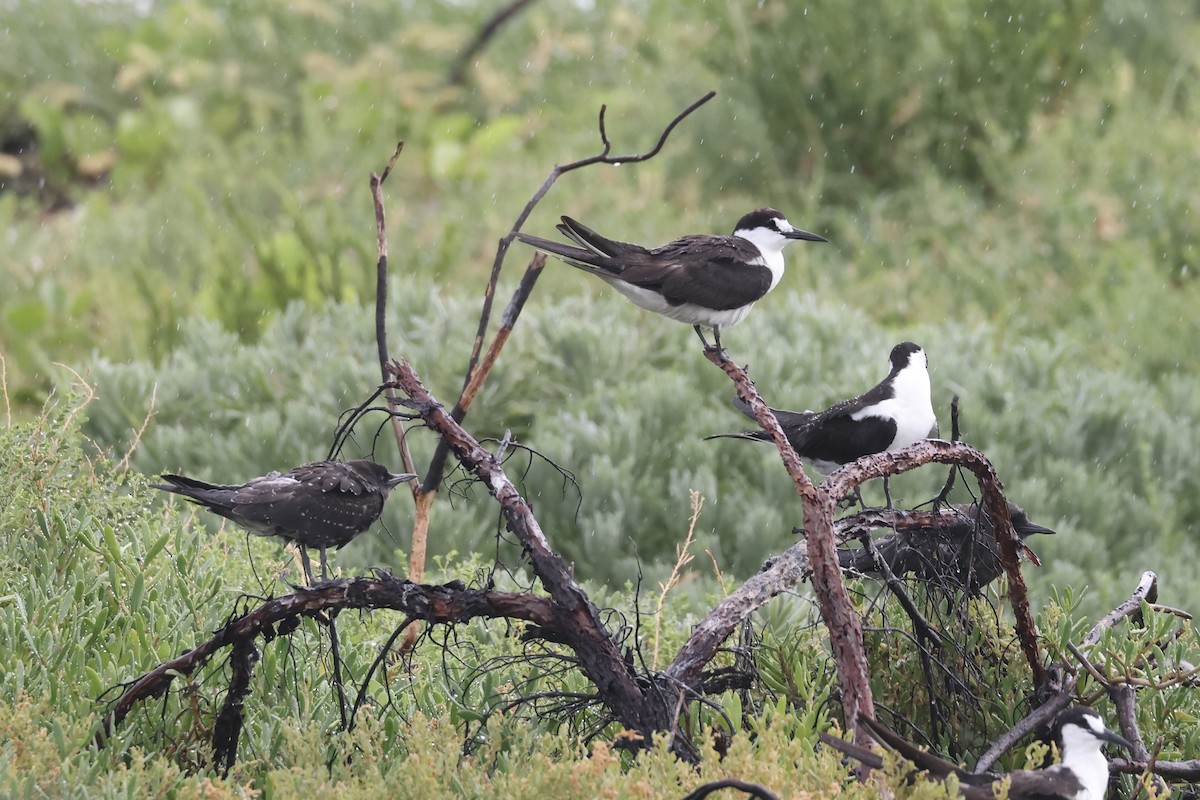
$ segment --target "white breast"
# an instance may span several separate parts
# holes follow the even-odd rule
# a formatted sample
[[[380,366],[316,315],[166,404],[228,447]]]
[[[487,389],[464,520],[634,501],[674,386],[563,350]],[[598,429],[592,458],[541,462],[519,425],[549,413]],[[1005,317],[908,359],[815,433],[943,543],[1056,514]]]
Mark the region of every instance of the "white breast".
[[[896,419],[897,429],[893,441],[886,449],[890,451],[898,450],[927,438],[937,423],[931,400],[930,382],[927,370],[909,367],[898,372],[893,384],[894,397],[854,413],[851,418],[857,421],[871,416]]]

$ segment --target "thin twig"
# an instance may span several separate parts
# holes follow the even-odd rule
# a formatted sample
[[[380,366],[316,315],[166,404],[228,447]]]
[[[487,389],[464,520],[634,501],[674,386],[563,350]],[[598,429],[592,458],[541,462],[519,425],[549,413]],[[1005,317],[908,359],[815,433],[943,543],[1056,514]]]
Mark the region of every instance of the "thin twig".
[[[860,540],[872,559],[876,569],[884,578],[885,584],[897,599],[912,622],[918,641],[927,640],[937,648],[941,649],[941,638],[933,626],[919,610],[890,566],[878,551],[870,535],[863,535]]]
[[[121,460],[115,467],[116,471],[120,472],[124,472],[129,469],[130,459],[140,443],[147,428],[155,412],[157,392],[157,381],[152,386],[152,392],[147,413],[140,427],[136,432],[134,437]]]
[[[395,410],[399,404],[394,389],[387,385],[388,378],[387,365],[390,359],[387,342],[386,317],[389,273],[385,207],[382,191],[382,187],[397,161],[404,147],[404,142],[400,140],[381,174],[372,173],[369,178],[375,213],[377,246],[377,270],[375,323],[378,357],[384,385],[384,391],[390,407]],[[402,420],[398,417],[392,417],[393,430],[404,471],[415,472],[414,464],[404,433]],[[420,488],[413,482],[411,488],[415,496]]]
[[[501,28],[533,1],[531,0],[513,0],[501,8],[489,18],[458,57],[448,74],[447,83],[452,86],[462,85],[465,81],[467,70],[476,56],[482,51]]]
[[[689,551],[694,541],[694,533],[703,505],[703,497],[701,493],[692,489],[690,494],[691,510],[687,534],[682,544],[677,547],[677,558],[669,578],[662,585],[654,616],[653,648],[651,658],[651,669],[657,671],[661,620],[666,598],[670,591],[679,582],[681,570],[694,559]]]
[[[1123,736],[1131,745],[1131,754],[1133,760],[1147,764],[1147,768],[1143,776],[1150,775],[1157,789],[1157,797],[1166,796],[1167,783],[1159,776],[1154,774],[1155,757],[1149,752],[1141,735],[1136,718],[1135,705],[1136,693],[1132,686],[1125,684],[1110,687],[1109,694],[1117,710],[1118,723]]]
[[[977,762],[973,771],[977,775],[987,771],[999,758],[1005,752],[1026,736],[1049,725],[1054,718],[1071,704],[1073,697],[1070,690],[1056,694],[1017,723],[1014,727],[998,738]]]
[[[711,347],[704,350],[705,357],[724,371],[734,383],[739,397],[750,406],[756,420],[775,445],[803,505],[808,563],[811,570],[811,581],[829,637],[837,670],[846,729],[865,743],[869,740],[858,724],[859,715],[874,716],[874,709],[860,618],[853,608],[841,574],[835,540],[833,518],[840,495],[821,487],[815,487],[805,472],[797,454],[779,426],[778,420],[762,399],[746,372],[734,362],[723,348]],[[693,645],[697,638],[695,634],[672,664],[673,675],[687,685],[695,685],[697,664],[682,661],[686,652],[691,659],[704,651]],[[727,620],[720,627],[726,638],[732,631]]]
[[[700,800],[719,790],[727,788],[738,790],[752,797],[761,800],[780,800],[779,796],[775,794],[763,786],[738,779],[728,778],[703,784],[685,796],[682,800]]]
[[[935,511],[948,502],[950,494],[954,487],[958,469],[957,465],[952,465],[949,469],[945,483],[933,501],[932,507]],[[960,441],[959,413],[960,396],[954,394],[951,401],[951,436],[950,441],[955,442]]]
[[[12,427],[12,419],[11,404],[7,381],[7,363],[2,352],[0,355],[0,389],[2,389],[5,407],[6,427]]]
[[[417,621],[413,617],[407,616],[404,620],[393,632],[372,663],[362,681],[359,692],[352,707],[346,730],[353,730],[358,712],[365,703],[371,680],[375,672],[385,661],[394,646],[396,641],[405,631],[412,622]]]
[[[1079,648],[1079,647],[1072,642],[1067,642],[1066,646],[1070,652],[1074,655],[1084,669],[1102,686],[1111,690],[1112,685],[1108,678],[1099,671]]]

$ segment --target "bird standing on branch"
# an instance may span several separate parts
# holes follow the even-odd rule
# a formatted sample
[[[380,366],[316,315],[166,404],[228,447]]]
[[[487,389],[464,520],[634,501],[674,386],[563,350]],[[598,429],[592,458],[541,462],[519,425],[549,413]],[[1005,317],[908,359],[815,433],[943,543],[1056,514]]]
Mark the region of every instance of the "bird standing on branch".
[[[717,349],[721,347],[720,331],[743,320],[754,304],[776,286],[784,273],[783,248],[794,239],[826,243],[826,238],[793,227],[780,211],[763,207],[742,217],[731,236],[689,235],[653,249],[609,239],[569,217],[563,216],[557,229],[578,247],[522,233],[517,238],[580,269],[600,277],[641,308],[692,325],[706,348],[710,346],[701,329],[712,328]]]
[[[889,356],[890,372],[878,385],[861,395],[838,403],[821,412],[799,412],[771,409],[789,442],[800,457],[824,475],[865,455],[901,449],[924,439],[938,426],[932,404],[926,354],[918,345],[904,341],[893,348]],[[763,430],[750,430],[745,432],[711,435],[705,439],[728,438],[770,441],[769,435]],[[734,405],[753,420],[753,413],[748,404],[735,396]]]
[[[876,720],[860,716],[860,721],[873,738],[897,752],[934,780],[943,780],[952,773],[958,777],[960,793],[969,800],[990,800],[997,796],[994,784],[1001,780],[1008,780],[1008,800],[1104,800],[1109,778],[1109,766],[1101,748],[1106,741],[1132,750],[1130,743],[1119,735],[1107,729],[1100,714],[1090,707],[1076,706],[1063,711],[1055,722],[1054,737],[1061,754],[1061,762],[1045,769],[1012,771],[1006,775],[975,774],[912,744]],[[822,733],[820,737],[823,742],[875,769],[882,767],[883,760],[878,753]]]
[[[892,517],[890,531],[873,542],[874,550],[896,577],[911,573],[923,580],[955,586],[973,595],[1000,576],[1003,571],[993,522],[978,503],[951,506],[947,511],[954,514],[947,520],[944,516],[914,512]],[[1020,548],[1035,564],[1039,561],[1023,540],[1034,534],[1055,534],[1054,530],[1033,523],[1024,509],[1009,501],[1008,508],[1013,527],[1021,542]],[[842,569],[873,576],[878,574],[878,567],[870,551],[862,549],[838,549],[839,562]]]
[[[392,474],[380,464],[366,459],[342,462],[320,461],[296,467],[285,473],[274,471],[238,485],[212,484],[178,475],[166,474],[161,476],[168,484],[154,485],[157,489],[181,495],[257,535],[279,537],[299,544],[306,578],[311,586],[313,579],[307,547],[319,548],[322,578],[327,579],[327,547],[341,548],[370,527],[381,514],[390,490],[400,483],[416,479],[416,474]]]

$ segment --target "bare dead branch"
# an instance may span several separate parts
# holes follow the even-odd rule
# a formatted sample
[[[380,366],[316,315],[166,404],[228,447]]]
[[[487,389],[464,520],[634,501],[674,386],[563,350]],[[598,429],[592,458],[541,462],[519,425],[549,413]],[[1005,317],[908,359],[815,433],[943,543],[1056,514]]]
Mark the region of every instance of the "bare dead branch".
[[[1105,632],[1126,618],[1141,614],[1141,602],[1154,603],[1157,599],[1158,590],[1156,574],[1152,571],[1144,571],[1132,595],[1102,618],[1089,632],[1084,638],[1082,644],[1086,646],[1092,646],[1099,642]]]
[[[1162,777],[1154,774],[1155,759],[1148,750],[1141,735],[1136,718],[1135,705],[1136,696],[1134,688],[1127,684],[1120,684],[1110,688],[1109,695],[1117,709],[1118,723],[1123,737],[1132,745],[1131,750],[1132,760],[1148,765],[1145,773],[1152,774],[1154,783],[1158,789],[1157,796],[1165,796],[1167,787]]]
[[[1156,761],[1152,764],[1117,757],[1110,759],[1110,770],[1124,774],[1139,775],[1149,771],[1155,775],[1169,780],[1181,782],[1195,782],[1200,781],[1200,759],[1193,759],[1185,761]]]
[[[501,319],[501,326],[497,333],[477,369],[473,370],[469,381],[462,392],[458,405],[465,415],[477,394],[487,379],[512,331],[523,307],[546,263],[546,256],[540,252],[533,256],[519,285]]]
[[[564,622],[549,599],[526,594],[468,589],[457,583],[429,586],[398,579],[384,571],[377,571],[374,576],[330,581],[264,602],[251,611],[232,619],[205,642],[124,685],[121,694],[110,704],[94,740],[98,746],[104,746],[112,730],[123,721],[137,703],[165,694],[176,677],[191,675],[225,646],[238,647],[261,636],[271,638],[286,623],[327,611],[346,609],[392,609],[432,623],[458,622],[477,617],[521,619],[550,631],[557,631]]]
[[[1039,706],[1008,731],[998,738],[977,762],[973,771],[976,775],[987,772],[1002,755],[1022,739],[1034,732],[1050,725],[1054,718],[1071,704],[1073,697],[1071,691],[1056,693],[1046,702]]]
[[[932,507],[936,510],[946,503],[954,486],[957,473],[957,466],[950,466],[946,481],[933,502]],[[950,441],[955,442],[960,441],[959,413],[960,396],[954,394],[951,401],[951,434]]]
[[[605,703],[625,726],[639,733],[648,743],[653,732],[668,729],[666,708],[651,706],[643,695],[617,644],[604,626],[597,608],[574,580],[566,564],[552,548],[527,502],[520,494],[493,455],[482,447],[427,391],[410,365],[394,361],[391,368],[399,387],[418,407],[427,425],[437,433],[463,465],[480,479],[500,505],[507,527],[519,539],[533,570],[550,595],[557,611],[554,629],[560,641],[575,650],[583,672],[596,686]]]
[[[242,710],[244,701],[250,690],[250,680],[254,664],[258,658],[258,652],[253,643],[253,639],[239,639],[233,643],[231,656],[232,676],[225,700],[213,726],[213,739],[214,761],[226,776],[234,763],[244,719]]]
[[[377,247],[377,270],[375,324],[378,356],[383,382],[387,385],[387,373],[386,366],[390,358],[388,348],[386,328],[386,314],[388,295],[388,251],[385,208],[382,187],[403,150],[404,142],[400,141],[381,174],[371,173],[370,184],[375,214]],[[405,438],[401,418],[392,417],[393,430],[405,472],[414,472],[414,464]],[[385,394],[390,408],[394,409],[399,406],[393,389],[385,388]],[[414,496],[418,489],[414,483],[413,488]]]
[[[742,400],[748,403],[758,423],[771,437],[802,501],[811,580],[828,633],[838,673],[846,728],[865,744],[870,739],[858,727],[858,715],[875,716],[860,618],[854,610],[841,575],[834,534],[833,517],[839,497],[814,486],[804,471],[800,459],[783,433],[774,415],[763,401],[746,372],[733,361],[724,349],[706,347],[705,356],[729,376]]]
[[[1107,689],[1111,689],[1112,685],[1106,676],[1099,671],[1090,661],[1084,653],[1072,642],[1067,642],[1067,649],[1074,655],[1086,672],[1088,672],[1099,684]]]
[[[721,601],[709,614],[694,627],[688,640],[665,671],[672,681],[691,687],[699,687],[703,668],[715,655],[719,647],[746,618],[773,598],[802,581],[808,571],[807,542],[799,542],[774,559],[770,567],[750,578],[740,587]]]
[[[1070,674],[1061,681],[1061,685],[1047,686],[1047,679],[1040,682],[1039,687],[1046,698],[1037,708],[997,740],[978,761],[973,771],[978,774],[986,772],[1002,754],[1027,735],[1040,728],[1048,725],[1052,719],[1072,702],[1078,681],[1078,674]],[[1154,572],[1145,571],[1131,596],[1100,620],[1083,639],[1082,646],[1092,646],[1099,642],[1105,631],[1113,627],[1124,619],[1139,612],[1143,601],[1152,602],[1157,598],[1157,580]],[[1061,674],[1063,668],[1059,665],[1052,665],[1052,669],[1045,672],[1048,678]],[[1082,657],[1081,647],[1074,650]]]

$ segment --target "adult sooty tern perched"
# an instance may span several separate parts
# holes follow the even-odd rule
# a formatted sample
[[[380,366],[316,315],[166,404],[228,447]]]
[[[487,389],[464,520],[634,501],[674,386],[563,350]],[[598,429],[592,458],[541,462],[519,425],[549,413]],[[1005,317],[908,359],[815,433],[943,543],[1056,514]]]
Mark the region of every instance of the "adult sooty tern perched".
[[[380,464],[367,460],[354,460],[345,462],[319,461],[296,467],[285,473],[274,471],[238,485],[212,484],[178,475],[166,474],[160,476],[169,484],[153,486],[158,489],[179,494],[257,535],[278,537],[295,542],[300,546],[304,573],[310,585],[314,582],[307,547],[319,548],[323,580],[327,577],[326,547],[341,548],[367,529],[381,514],[390,490],[401,482],[416,479],[414,474],[392,474]]]
[[[1104,800],[1109,778],[1109,766],[1101,748],[1106,741],[1131,750],[1129,742],[1106,727],[1100,714],[1089,707],[1075,706],[1061,713],[1054,724],[1054,734],[1061,756],[1061,763],[1042,769],[1013,771],[1005,775],[975,774],[914,745],[875,720],[863,717],[859,720],[874,738],[897,752],[934,780],[942,780],[952,773],[958,776],[960,793],[970,800],[989,800],[996,796],[994,783],[1005,778],[1009,782],[1007,796],[1010,800]],[[878,753],[821,733],[820,738],[824,743],[876,769],[882,767],[883,760]]]
[[[771,410],[796,453],[819,472],[826,475],[843,465],[869,454],[898,450],[925,439],[938,424],[932,405],[926,354],[917,344],[904,342],[894,346],[889,356],[890,372],[878,385],[861,395],[838,403],[821,412]],[[738,433],[716,434],[705,439],[730,438],[770,441],[769,435],[764,430],[751,430]],[[738,397],[733,402],[745,415],[754,418],[750,406]]]
[[[792,240],[827,242],[824,237],[795,228],[779,211],[764,207],[742,217],[731,236],[692,234],[652,249],[607,238],[566,215],[556,229],[579,247],[518,232],[520,241],[555,256],[573,266],[600,277],[640,307],[693,326],[706,348],[710,347],[700,328],[712,328],[716,347],[720,347],[720,330],[743,321],[755,302],[775,288],[784,273],[783,248]]]

